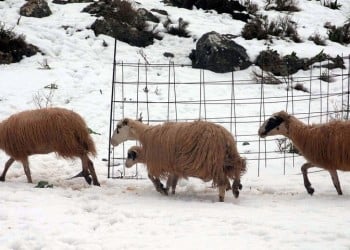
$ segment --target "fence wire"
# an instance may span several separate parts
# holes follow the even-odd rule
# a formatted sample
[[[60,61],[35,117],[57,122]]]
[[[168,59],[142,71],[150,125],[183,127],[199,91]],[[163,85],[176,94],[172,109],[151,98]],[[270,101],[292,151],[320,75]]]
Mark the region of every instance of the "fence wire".
[[[292,150],[291,142],[280,137],[264,139],[260,139],[257,134],[258,129],[264,120],[273,113],[281,110],[285,110],[308,124],[326,122],[332,119],[349,119],[349,95],[350,85],[349,70],[342,69],[331,70],[323,67],[321,63],[317,63],[307,71],[299,72],[297,74],[276,78],[281,84],[268,84],[271,76],[264,77],[265,72],[257,68],[253,71],[259,70],[259,77],[242,72],[234,72],[223,74],[217,74],[203,69],[192,69],[191,65],[176,64],[171,61],[167,64],[153,64],[116,62],[116,48],[114,54],[112,89],[110,117],[110,137],[118,121],[126,117],[137,118],[142,114],[144,122],[151,125],[169,121],[191,121],[201,119],[221,124],[233,134],[237,142],[237,146],[241,155],[247,158],[250,171],[256,171],[258,177],[271,161],[278,161],[282,167],[281,173],[286,174],[286,165],[294,167],[296,158],[301,157]],[[136,143],[128,141],[117,147],[109,146],[108,173],[108,178],[142,178],[138,167],[130,169],[125,169],[124,164],[128,148]],[[348,69],[349,69],[349,58],[344,58]]]

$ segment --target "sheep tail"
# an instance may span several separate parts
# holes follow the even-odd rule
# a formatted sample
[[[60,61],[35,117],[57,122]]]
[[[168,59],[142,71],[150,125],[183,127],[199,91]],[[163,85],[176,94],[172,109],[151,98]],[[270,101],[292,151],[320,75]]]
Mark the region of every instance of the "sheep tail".
[[[88,131],[87,129],[87,134],[84,135],[80,133],[77,133],[75,136],[78,143],[78,144],[82,146],[86,154],[90,154],[95,157],[97,154],[96,148],[94,143],[92,139],[90,133],[89,135]]]

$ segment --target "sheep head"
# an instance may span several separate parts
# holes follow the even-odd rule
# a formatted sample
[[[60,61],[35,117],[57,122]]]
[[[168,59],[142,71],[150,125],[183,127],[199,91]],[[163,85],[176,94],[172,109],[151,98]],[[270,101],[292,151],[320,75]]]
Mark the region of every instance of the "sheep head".
[[[136,163],[140,163],[142,161],[142,157],[141,154],[142,148],[138,146],[134,146],[128,149],[127,158],[125,162],[125,166],[128,168],[129,168],[136,164]]]
[[[275,113],[262,124],[258,131],[259,137],[264,138],[268,136],[279,135],[285,135],[285,137],[288,133],[288,129],[289,119],[290,115],[286,112],[285,111],[282,111]]]
[[[124,118],[124,119],[118,122],[117,125],[116,129],[115,129],[111,138],[111,143],[113,146],[117,146],[121,143],[127,140],[136,140],[135,136],[133,132],[132,120],[128,118]]]

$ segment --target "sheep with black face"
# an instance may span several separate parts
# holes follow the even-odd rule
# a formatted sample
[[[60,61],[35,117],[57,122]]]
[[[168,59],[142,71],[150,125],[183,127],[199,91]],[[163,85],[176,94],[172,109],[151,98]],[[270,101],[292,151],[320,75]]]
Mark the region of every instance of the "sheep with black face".
[[[304,185],[307,191],[311,196],[314,192],[314,188],[311,187],[307,172],[309,168],[317,166],[326,170],[330,173],[334,185],[339,195],[343,194],[342,193],[338,176],[337,170],[350,171],[350,145],[349,141],[350,135],[350,121],[331,121],[323,124],[307,125],[293,116],[282,110],[281,112],[275,113],[263,123],[259,129],[258,133],[261,138],[276,135],[282,135],[290,139],[294,145],[307,161],[306,163],[302,165],[301,170],[303,175]]]

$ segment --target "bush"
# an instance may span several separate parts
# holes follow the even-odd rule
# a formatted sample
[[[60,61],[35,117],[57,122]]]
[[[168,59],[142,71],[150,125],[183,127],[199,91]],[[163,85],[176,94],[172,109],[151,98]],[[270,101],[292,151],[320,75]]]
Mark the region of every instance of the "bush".
[[[321,65],[321,67],[329,69],[340,68],[345,69],[343,57],[338,56],[332,57],[322,51],[314,57],[308,58],[298,58],[295,52],[292,52],[291,54],[281,57],[277,51],[269,49],[260,52],[255,62],[255,64],[264,70],[272,73],[277,76],[285,76],[290,75],[295,73],[299,70],[306,70],[310,68],[314,64],[320,62],[328,62],[325,64]]]
[[[289,37],[290,38],[295,42],[299,43],[301,40],[297,32],[297,24],[293,21],[289,15],[283,17],[279,16],[276,20],[270,22],[269,26],[268,27],[268,33],[274,36],[277,36],[281,38]]]
[[[328,36],[331,41],[336,42],[342,44],[349,44],[350,42],[350,21],[348,21],[343,25],[345,26],[337,27],[326,23],[325,26],[328,30]]]
[[[334,1],[334,2],[331,0],[324,0],[323,6],[324,4],[324,6],[329,8],[332,9],[340,9],[341,5],[337,3],[337,0]]]
[[[22,35],[17,35],[10,29],[6,29],[4,24],[0,24],[0,64],[6,64],[18,62],[25,56],[29,57],[35,54],[39,51],[38,48],[32,45],[25,42],[25,37]]]
[[[241,33],[242,37],[248,40],[254,39],[255,38],[259,40],[264,40],[268,38],[268,24],[267,17],[265,16],[259,16],[261,17],[256,17],[247,23],[245,25]]]
[[[313,41],[316,45],[325,46],[326,44],[326,42],[324,38],[322,38],[320,34],[316,33],[317,34],[311,35],[308,39],[308,40]]]
[[[251,1],[252,0],[245,0],[243,4],[246,8],[248,13],[252,15],[255,15],[259,9],[259,6]]]
[[[328,70],[324,70],[319,77],[320,80],[326,82],[330,83],[335,81],[334,77],[331,74],[330,76],[330,72]]]
[[[170,23],[166,24],[166,28],[169,34],[176,35],[180,37],[190,37],[189,32],[186,30],[189,24],[189,23],[185,21],[181,18],[178,19],[178,24],[175,25],[169,22]]]
[[[297,7],[297,3],[296,0],[265,0],[265,10],[272,10],[281,11],[296,12],[301,10]]]
[[[293,153],[301,155],[297,148],[295,147],[291,141],[286,138],[280,138],[282,139],[277,139],[276,143],[278,148],[278,151],[281,153]]]
[[[302,42],[297,32],[297,26],[295,22],[293,22],[289,16],[282,17],[278,17],[276,20],[269,22],[266,16],[257,16],[245,25],[241,33],[242,37],[248,40],[255,38],[259,40],[266,39],[270,36],[274,36],[282,38],[288,37],[295,42]]]

